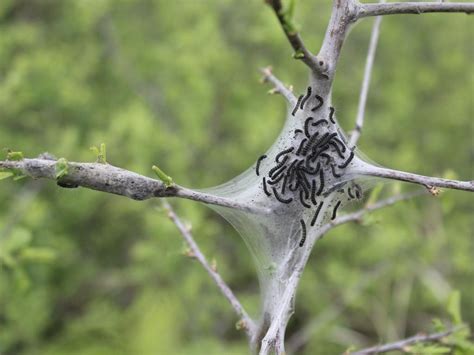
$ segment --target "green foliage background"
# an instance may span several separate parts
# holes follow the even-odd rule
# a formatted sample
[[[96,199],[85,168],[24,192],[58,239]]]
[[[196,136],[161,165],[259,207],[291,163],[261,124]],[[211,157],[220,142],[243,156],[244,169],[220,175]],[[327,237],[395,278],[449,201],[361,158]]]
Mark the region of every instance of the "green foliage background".
[[[71,161],[93,161],[89,146],[107,142],[109,163],[152,176],[151,165],[156,164],[184,186],[206,187],[222,183],[249,167],[272,143],[283,123],[286,108],[283,99],[266,95],[267,87],[258,84],[258,68],[272,64],[276,74],[302,92],[307,78],[306,67],[290,58],[292,53],[272,13],[261,1],[201,0],[1,0],[0,9],[0,146],[20,150],[30,158],[47,151]],[[243,354],[249,351],[243,334],[235,330],[236,316],[203,270],[193,261],[183,256],[183,242],[157,201],[135,202],[124,198],[81,189],[62,190],[51,182],[3,180],[0,186],[0,354]],[[333,231],[316,247],[300,286],[295,313],[288,330],[288,339],[308,324],[314,324],[307,344],[298,351],[302,354],[338,354],[351,345],[361,346],[401,338],[430,328],[431,318],[447,319],[446,302],[452,288],[461,290],[463,318],[468,322],[474,322],[473,199],[469,193],[446,191],[440,198],[422,197],[375,213],[361,225],[349,225]],[[384,19],[369,98],[366,125],[359,147],[373,160],[382,165],[425,174],[473,179],[473,82],[472,19],[462,14],[389,16]],[[253,315],[258,309],[258,286],[251,258],[241,240],[228,224],[204,206],[188,201],[171,201],[183,219],[192,224],[195,237],[209,258],[216,258],[220,272]],[[333,97],[343,126],[350,131],[354,121],[372,18],[354,28],[343,51]],[[295,15],[310,48],[319,48],[329,16],[330,1],[299,1]],[[387,184],[382,195],[406,188],[396,184]]]

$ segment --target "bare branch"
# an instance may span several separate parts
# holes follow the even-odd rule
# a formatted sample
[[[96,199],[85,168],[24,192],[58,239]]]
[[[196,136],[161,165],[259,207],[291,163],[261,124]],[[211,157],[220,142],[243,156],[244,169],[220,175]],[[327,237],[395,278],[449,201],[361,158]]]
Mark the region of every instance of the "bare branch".
[[[272,72],[271,67],[265,67],[267,68],[262,68],[261,71],[263,74],[263,82],[269,82],[273,84],[274,88],[274,89],[271,90],[276,93],[280,93],[281,95],[285,97],[285,98],[291,106],[295,105],[297,100],[292,91],[283,84],[278,78],[274,76]]]
[[[300,36],[287,17],[283,8],[281,0],[265,0],[268,4],[274,11],[277,18],[278,19],[287,38],[295,52],[294,55],[295,59],[299,59],[303,61],[314,73],[322,73],[323,68],[317,56],[316,56],[309,51],[304,44]]]
[[[358,6],[357,18],[361,18],[371,16],[389,15],[398,14],[412,14],[435,13],[443,12],[452,13],[464,13],[469,14],[474,12],[474,3],[425,2],[397,2],[395,3],[377,3],[363,4],[359,3]]]
[[[223,206],[248,211],[262,211],[258,207],[247,205],[225,198],[191,190],[175,184],[167,187],[163,182],[126,170],[108,164],[68,162],[68,174],[58,180],[58,185],[65,187],[75,187],[80,186],[99,191],[125,196],[135,200],[144,200],[157,197],[180,197],[205,203]],[[56,161],[45,159],[25,159],[18,161],[0,161],[0,169],[17,169],[23,174],[35,179],[42,178],[56,180]]]
[[[363,81],[360,94],[359,103],[355,127],[350,138],[349,146],[354,147],[357,143],[360,136],[364,121],[365,111],[367,99],[371,76],[379,34],[382,17],[380,16],[376,18],[372,28],[372,30],[365,68]]]
[[[414,183],[422,185],[430,189],[431,187],[447,188],[468,191],[474,192],[474,181],[461,181],[420,175],[396,170],[370,165],[366,164],[360,171],[354,172],[362,175],[380,177],[390,179]]]
[[[229,302],[237,314],[241,319],[240,323],[250,339],[252,338],[256,327],[252,319],[248,315],[232,291],[219,274],[214,268],[210,266],[208,262],[198,246],[188,228],[187,229],[180,219],[176,214],[169,203],[165,200],[163,200],[163,204],[168,213],[168,216],[177,227],[192,253],[192,257],[196,258],[216,284],[224,296]]]
[[[418,335],[402,340],[395,342],[377,346],[376,346],[355,352],[349,354],[353,355],[359,355],[378,354],[398,350],[404,352],[407,346],[419,343],[436,342],[440,341],[447,336],[464,328],[464,326],[457,326],[459,327],[454,327],[446,331],[425,335]]]

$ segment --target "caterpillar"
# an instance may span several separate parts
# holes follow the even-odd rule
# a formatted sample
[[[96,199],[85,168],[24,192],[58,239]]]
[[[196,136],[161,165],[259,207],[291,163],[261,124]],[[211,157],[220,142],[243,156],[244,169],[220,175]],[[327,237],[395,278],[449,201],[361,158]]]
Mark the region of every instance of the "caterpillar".
[[[311,206],[305,202],[305,200],[303,194],[303,190],[300,190],[300,194],[299,195],[301,204],[305,207],[307,208],[311,208]]]
[[[360,185],[356,184],[354,185],[356,190],[355,193],[356,196],[358,200],[359,199],[362,197],[362,187],[361,189]]]
[[[338,166],[339,168],[343,169],[347,167],[354,157],[354,153],[355,152],[351,151],[349,158],[342,164]]]
[[[276,173],[274,177],[272,177],[272,180],[268,182],[268,184],[273,185],[277,184],[285,175],[283,174],[281,174],[286,168],[284,165],[281,170],[277,173]]]
[[[256,175],[259,176],[260,176],[259,171],[260,165],[262,160],[268,157],[266,156],[268,155],[263,155],[259,157],[256,164]]]
[[[306,145],[302,150],[301,153],[304,155],[306,155],[308,151],[314,143],[314,142],[319,135],[319,134],[317,131],[316,133],[312,135],[309,139],[309,140]]]
[[[313,224],[315,224],[322,207],[324,203],[324,201],[321,201],[315,212],[315,213],[311,221],[310,225],[313,226],[315,225]]]
[[[287,204],[291,203],[293,200],[293,198],[285,199],[278,195],[277,191],[274,186],[272,189],[275,197],[279,202]]]
[[[334,124],[336,123],[334,120],[333,116],[335,112],[335,108],[334,107],[330,107],[330,113],[329,117],[330,121]]]
[[[265,176],[263,179],[263,189],[265,193],[267,196],[271,196],[271,194],[268,190],[267,188]]]
[[[286,187],[288,176],[288,174],[285,174],[283,180],[281,193],[284,195],[285,193]]]
[[[294,130],[295,137],[298,133],[299,134],[304,132],[300,129],[298,129]]]
[[[308,117],[305,121],[304,126],[304,130],[306,137],[310,138],[309,128],[308,125],[309,127],[309,122],[315,118],[311,117]]]
[[[271,178],[274,173],[274,172],[282,167],[288,159],[288,156],[285,156],[285,157],[282,162],[281,162],[271,169],[268,174]]]
[[[311,200],[314,206],[315,205],[317,204],[316,195],[315,196],[316,190],[316,183],[315,179],[312,180],[311,189]]]
[[[306,239],[306,226],[305,222],[301,219],[300,218],[301,229],[302,237],[300,241],[299,245],[301,248],[304,244]]]
[[[324,187],[324,176],[323,169],[321,169],[319,174],[320,178],[320,185],[318,191],[316,193],[317,196],[321,195],[322,192]]]
[[[321,153],[320,156],[326,159],[326,163],[324,164],[328,165],[329,165],[329,164],[331,160],[331,156],[326,153]]]
[[[342,176],[341,174],[336,173],[335,169],[335,165],[331,164],[331,169],[332,175],[337,178],[338,178]]]
[[[346,150],[346,146],[339,138],[335,137],[332,139],[334,140],[341,145],[342,152],[345,152]]]
[[[301,142],[297,150],[296,155],[299,155],[301,152],[305,143],[306,143],[307,139],[305,137]]]
[[[298,98],[297,102],[291,114],[293,115],[291,116],[295,116],[296,112],[297,112],[298,108],[303,97],[303,95],[300,95]]]
[[[341,201],[338,201],[335,206],[333,210],[333,211],[332,215],[331,220],[334,220],[335,219],[337,214],[337,210],[339,207],[341,203]]]
[[[279,159],[284,155],[290,153],[294,150],[294,147],[291,147],[287,149],[282,151],[276,155],[275,160],[278,163],[280,163]]]
[[[351,199],[353,199],[356,197],[352,194],[351,187],[349,187],[348,190],[348,194]]]
[[[344,158],[344,156],[339,148],[338,144],[334,143],[336,142],[330,141],[329,144],[333,146],[338,154],[341,158]]]
[[[307,93],[305,97],[303,98],[301,102],[300,107],[302,110],[304,107],[304,105],[309,98],[311,94],[312,90],[310,86],[307,89]]]
[[[312,127],[313,125],[314,127],[319,125],[323,123],[328,124],[328,121],[325,119],[320,119],[314,123],[312,123]]]
[[[311,109],[312,112],[313,110],[313,112],[319,109],[324,103],[323,98],[320,96],[316,94],[315,97],[319,102],[316,106]]]

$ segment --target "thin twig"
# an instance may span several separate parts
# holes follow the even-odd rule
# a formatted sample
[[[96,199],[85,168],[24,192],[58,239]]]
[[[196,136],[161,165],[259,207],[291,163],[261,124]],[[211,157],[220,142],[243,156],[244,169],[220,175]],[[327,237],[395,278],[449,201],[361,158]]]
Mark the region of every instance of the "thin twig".
[[[284,32],[287,38],[295,52],[295,59],[299,59],[303,61],[313,72],[318,73],[322,73],[322,65],[316,56],[309,51],[304,44],[303,41],[298,33],[289,22],[285,15],[281,0],[265,0],[268,4],[273,10],[276,16],[279,21]]]
[[[292,107],[293,106],[295,105],[297,100],[295,96],[292,91],[283,84],[272,72],[270,67],[265,67],[267,68],[262,68],[261,71],[263,74],[263,81],[272,83],[274,87],[273,91],[280,94],[285,97],[285,98],[289,103]]]
[[[182,222],[176,214],[169,203],[165,200],[163,200],[163,205],[168,212],[168,216],[176,226],[190,249],[192,257],[196,258],[216,284],[224,296],[229,302],[237,314],[242,319],[239,323],[246,332],[249,338],[252,338],[255,331],[255,325],[252,319],[248,315],[232,291],[219,274],[214,268],[210,266],[208,262],[198,246],[189,230]]]
[[[167,197],[179,197],[210,204],[216,205],[254,212],[258,211],[263,212],[260,208],[249,204],[245,204],[226,198],[192,190],[175,184],[166,187],[162,181],[157,180],[126,170],[108,164],[68,162],[68,173],[60,179],[61,186],[66,186],[75,187],[80,186],[99,191],[125,196],[135,200],[144,200],[152,198]],[[47,159],[23,159],[19,161],[0,161],[0,169],[16,169],[25,175],[35,179],[42,178],[57,180],[56,175],[56,161]]]
[[[357,143],[360,136],[364,121],[365,111],[370,83],[371,75],[373,69],[373,65],[378,41],[382,17],[378,16],[375,20],[372,29],[369,47],[367,55],[365,68],[363,81],[360,94],[359,103],[355,127],[350,138],[349,146],[354,147]]]
[[[450,13],[464,13],[469,14],[474,12],[474,3],[424,2],[397,2],[393,3],[371,3],[364,4],[358,3],[358,7],[357,18],[361,18],[369,16],[375,16],[399,14],[417,14],[441,12]]]
[[[457,326],[459,327],[454,327],[448,330],[447,331],[424,335],[423,334],[414,336],[406,339],[391,343],[380,345],[350,353],[352,355],[359,355],[378,354],[396,350],[403,351],[407,346],[412,345],[418,343],[435,342],[439,341],[445,337],[464,328],[464,326]]]
[[[354,173],[367,176],[371,176],[414,183],[424,186],[430,189],[434,187],[454,189],[474,192],[474,181],[461,181],[427,176],[405,172],[392,169],[379,167],[373,165],[365,164],[360,170],[354,171]]]

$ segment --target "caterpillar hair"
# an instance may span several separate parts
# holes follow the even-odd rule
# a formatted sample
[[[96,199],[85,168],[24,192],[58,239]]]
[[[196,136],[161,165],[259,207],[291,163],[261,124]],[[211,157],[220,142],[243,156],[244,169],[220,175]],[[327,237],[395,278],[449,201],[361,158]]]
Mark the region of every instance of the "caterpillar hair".
[[[285,157],[282,162],[281,162],[271,169],[268,174],[271,178],[273,174],[285,164],[288,159],[288,156],[285,156]]]
[[[294,150],[294,147],[291,147],[287,149],[282,151],[276,155],[275,160],[278,163],[280,163],[279,159],[284,155],[290,153]]]
[[[318,191],[316,193],[317,196],[321,195],[322,192],[324,187],[324,174],[323,169],[321,169],[319,174],[320,180],[320,185]]]
[[[339,145],[332,141],[330,141],[329,144],[333,146],[338,154],[341,158],[344,158],[344,156],[341,151],[339,147]]]
[[[311,221],[310,225],[313,226],[316,222],[319,214],[324,203],[324,201],[321,201],[315,212],[315,213]]]
[[[329,117],[330,121],[334,124],[336,123],[333,117],[333,116],[335,112],[335,108],[334,107],[330,107],[330,112]]]
[[[341,174],[336,173],[335,169],[335,165],[331,164],[331,169],[332,175],[337,178],[338,178],[342,176]]]
[[[332,215],[331,220],[334,220],[335,219],[337,214],[337,210],[339,207],[341,203],[341,201],[338,201],[335,206],[333,210],[333,211]]]
[[[311,208],[311,206],[305,202],[305,199],[303,195],[303,190],[300,190],[300,194],[299,195],[301,204],[305,207],[307,208]]]
[[[268,191],[265,177],[263,179],[263,189],[265,193],[267,196],[271,196],[271,193]]]
[[[305,137],[300,143],[300,144],[297,150],[296,155],[300,155],[301,151],[302,151],[303,147],[307,140]]]
[[[299,107],[301,101],[303,97],[303,95],[300,95],[298,98],[298,100],[291,114],[293,115],[291,116],[295,116],[296,113]]]
[[[259,157],[256,163],[256,175],[259,176],[260,176],[259,171],[260,164],[263,159],[267,158],[267,155],[263,155]]]
[[[272,188],[275,197],[278,201],[282,203],[287,204],[291,203],[293,200],[293,198],[285,199],[278,195],[278,193],[275,187]]]
[[[339,168],[343,169],[347,167],[354,157],[354,153],[355,152],[351,151],[350,155],[346,161],[342,164],[338,166]]]
[[[304,105],[309,98],[311,94],[312,90],[310,86],[307,89],[307,93],[305,97],[303,98],[301,102],[300,107],[302,110],[304,107]]]
[[[317,180],[313,179],[311,185],[311,200],[314,206],[315,205],[317,204],[316,195],[315,196],[316,190],[316,181]]]
[[[301,247],[304,245],[306,238],[306,226],[305,222],[301,219],[300,218],[301,230],[302,237],[299,244],[300,248]]]
[[[315,97],[318,101],[319,101],[317,105],[310,110],[313,111],[313,112],[317,110],[321,107],[323,106],[324,102],[322,97],[316,94]]]

